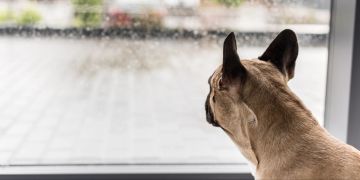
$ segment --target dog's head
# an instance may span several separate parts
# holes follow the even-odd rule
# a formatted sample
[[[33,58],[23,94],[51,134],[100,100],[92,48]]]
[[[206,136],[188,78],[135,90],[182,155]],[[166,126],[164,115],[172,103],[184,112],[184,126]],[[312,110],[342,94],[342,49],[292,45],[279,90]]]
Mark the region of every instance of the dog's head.
[[[256,126],[258,122],[257,114],[253,108],[257,106],[262,107],[264,103],[271,103],[271,98],[267,98],[271,94],[275,94],[279,91],[287,89],[287,83],[294,75],[295,62],[298,54],[298,45],[296,36],[294,32],[290,30],[284,30],[276,37],[266,50],[259,58],[250,60],[240,60],[237,51],[236,41],[234,33],[230,33],[224,41],[223,52],[223,64],[215,70],[209,79],[210,91],[207,97],[205,105],[207,121],[215,126],[219,126],[229,134],[233,131],[243,130],[244,126],[252,125]],[[267,101],[262,100],[267,99]]]

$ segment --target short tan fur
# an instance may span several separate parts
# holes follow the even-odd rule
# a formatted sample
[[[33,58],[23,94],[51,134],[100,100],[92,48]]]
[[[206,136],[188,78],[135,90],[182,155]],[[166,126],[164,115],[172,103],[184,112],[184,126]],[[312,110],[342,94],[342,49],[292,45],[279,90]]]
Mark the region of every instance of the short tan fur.
[[[259,58],[248,60],[242,60],[238,57],[235,36],[232,32],[224,41],[223,58],[223,64],[217,68],[209,80],[210,90],[206,103],[206,113],[208,122],[223,129],[239,148],[241,152],[256,168],[255,179],[360,179],[360,151],[336,139],[320,126],[311,113],[297,96],[288,87],[287,82],[293,78],[298,51],[298,45],[295,33],[288,29],[281,32]]]

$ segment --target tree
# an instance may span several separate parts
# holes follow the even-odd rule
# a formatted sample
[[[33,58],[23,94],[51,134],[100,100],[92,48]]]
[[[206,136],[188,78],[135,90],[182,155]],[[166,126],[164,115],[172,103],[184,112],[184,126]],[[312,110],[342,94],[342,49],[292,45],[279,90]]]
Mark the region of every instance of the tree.
[[[103,9],[102,8],[103,4],[103,0],[72,0],[72,2],[74,6],[75,12],[74,17],[75,15],[75,25],[83,27],[92,27],[99,26],[101,22]]]
[[[235,7],[240,5],[244,0],[213,0],[220,4],[222,4],[228,7],[232,7],[236,6]]]

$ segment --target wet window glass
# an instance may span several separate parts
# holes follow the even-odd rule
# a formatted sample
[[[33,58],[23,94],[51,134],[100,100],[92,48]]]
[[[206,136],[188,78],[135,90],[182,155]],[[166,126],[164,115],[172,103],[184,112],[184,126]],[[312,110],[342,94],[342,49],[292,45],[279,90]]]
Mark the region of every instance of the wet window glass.
[[[327,43],[329,30],[330,4],[329,0],[303,1],[283,0],[155,0],[151,1],[141,0],[0,0],[0,165],[109,164],[234,164],[245,163],[244,159],[230,139],[220,129],[212,127],[206,122],[204,104],[209,89],[207,80],[216,67],[221,64],[223,40],[229,32],[234,31],[238,41],[238,53],[242,59],[259,57],[278,32],[286,28],[294,30],[298,36],[300,48],[294,79],[289,82],[290,86],[319,121],[323,123],[327,59],[328,54]]]

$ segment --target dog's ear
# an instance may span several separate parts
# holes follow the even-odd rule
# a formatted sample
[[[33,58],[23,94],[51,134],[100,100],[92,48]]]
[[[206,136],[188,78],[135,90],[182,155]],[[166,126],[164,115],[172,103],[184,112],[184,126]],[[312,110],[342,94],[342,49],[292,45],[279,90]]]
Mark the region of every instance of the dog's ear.
[[[222,74],[223,74],[222,78],[224,81],[231,82],[235,80],[239,79],[246,74],[246,70],[242,64],[241,65],[240,59],[237,53],[237,48],[235,36],[233,32],[231,32],[227,37],[224,42],[223,49],[223,59]]]
[[[289,79],[293,78],[294,74],[295,65],[298,54],[298,44],[296,35],[292,30],[286,29],[285,29],[275,38],[266,50],[259,58],[260,60],[273,62],[272,63]]]

